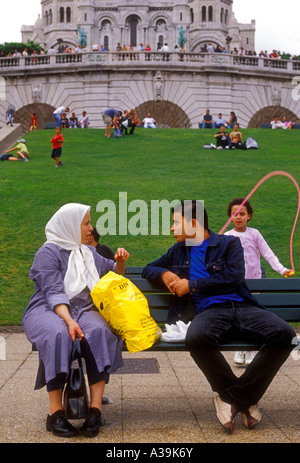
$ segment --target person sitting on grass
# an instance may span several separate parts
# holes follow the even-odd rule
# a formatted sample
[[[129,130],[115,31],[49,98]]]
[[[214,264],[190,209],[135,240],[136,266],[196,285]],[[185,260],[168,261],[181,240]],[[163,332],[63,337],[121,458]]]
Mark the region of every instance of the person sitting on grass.
[[[28,162],[28,159],[30,156],[26,143],[25,139],[21,139],[17,141],[18,145],[14,146],[16,147],[10,149],[5,152],[6,154],[2,156],[1,155],[1,160],[18,161],[22,160],[20,161]],[[8,154],[13,152],[13,151],[17,151],[17,156],[15,156]]]
[[[221,126],[220,130],[221,131],[216,134],[215,134],[214,138],[216,138],[217,144],[217,149],[221,149],[225,148],[228,149],[232,147],[231,139],[228,133],[228,131],[227,133],[224,125],[222,126]]]
[[[242,134],[239,129],[239,126],[236,124],[234,127],[234,128],[233,132],[230,133],[230,137],[232,145],[232,148],[242,149],[246,150],[247,149],[245,143],[242,142],[242,138],[243,138]]]

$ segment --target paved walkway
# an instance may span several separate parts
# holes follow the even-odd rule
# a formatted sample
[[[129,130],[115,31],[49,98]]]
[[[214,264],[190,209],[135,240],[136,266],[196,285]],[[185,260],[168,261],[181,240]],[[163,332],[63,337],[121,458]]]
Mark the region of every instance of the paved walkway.
[[[157,359],[158,373],[145,374],[141,373],[113,374],[104,394],[114,403],[104,405],[103,414],[107,424],[96,438],[90,439],[79,437],[65,440],[54,436],[45,430],[45,422],[48,406],[48,399],[45,389],[38,391],[33,390],[38,363],[38,354],[32,350],[23,332],[0,333],[0,354],[4,357],[3,342],[6,348],[6,360],[0,360],[0,443],[51,443],[67,441],[111,444],[126,443],[175,443],[179,444],[212,443],[300,443],[300,351],[298,360],[294,360],[291,356],[279,372],[260,403],[263,414],[262,422],[257,429],[250,431],[244,428],[238,415],[236,422],[236,428],[233,435],[227,435],[216,418],[213,405],[213,394],[205,378],[195,365],[188,353],[162,353],[146,352],[135,354],[124,353],[124,358],[137,359]],[[232,365],[233,353],[224,353]],[[244,369],[233,366],[236,374],[240,374]]]

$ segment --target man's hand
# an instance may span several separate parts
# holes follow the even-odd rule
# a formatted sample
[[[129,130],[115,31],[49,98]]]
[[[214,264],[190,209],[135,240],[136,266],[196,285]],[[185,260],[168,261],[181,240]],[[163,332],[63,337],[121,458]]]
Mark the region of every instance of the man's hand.
[[[174,281],[170,283],[170,292],[171,290],[172,294],[176,294],[177,296],[181,297],[188,293],[189,293],[189,283],[187,279],[181,279],[178,281]]]
[[[174,295],[173,289],[171,288],[170,284],[176,281],[178,281],[180,280],[179,276],[170,271],[167,271],[162,274],[162,279],[164,283],[170,292]]]

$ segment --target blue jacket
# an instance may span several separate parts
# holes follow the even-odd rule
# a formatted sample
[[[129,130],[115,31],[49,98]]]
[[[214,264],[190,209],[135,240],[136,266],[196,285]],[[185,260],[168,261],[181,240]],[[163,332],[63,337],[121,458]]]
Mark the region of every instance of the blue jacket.
[[[181,278],[189,279],[190,293],[182,297],[172,296],[172,301],[169,312],[168,323],[173,323],[180,319],[186,322],[192,318],[191,311],[192,303],[191,294],[199,292],[209,295],[219,295],[235,292],[244,299],[245,303],[264,308],[252,295],[245,282],[244,255],[242,246],[239,238],[231,236],[219,235],[209,230],[210,234],[209,240],[205,256],[205,265],[210,277],[190,280],[190,248],[184,243],[176,243],[161,257],[155,261],[147,265],[143,270],[142,277],[151,281],[159,287],[164,286],[161,278],[163,273],[168,270],[176,274]],[[193,315],[195,315],[195,309],[193,306]]]

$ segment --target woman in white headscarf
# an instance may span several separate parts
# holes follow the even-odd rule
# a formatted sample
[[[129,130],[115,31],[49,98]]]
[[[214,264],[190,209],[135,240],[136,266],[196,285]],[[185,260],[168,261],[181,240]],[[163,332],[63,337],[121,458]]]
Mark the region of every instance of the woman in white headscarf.
[[[90,222],[90,206],[72,203],[60,208],[49,221],[45,229],[47,241],[36,253],[29,277],[35,282],[35,291],[23,316],[23,324],[28,340],[36,345],[40,361],[35,390],[46,385],[49,396],[49,413],[47,417],[46,428],[57,436],[70,437],[78,434],[78,430],[69,423],[64,414],[62,402],[62,392],[69,369],[69,360],[73,342],[76,335],[81,339],[82,351],[85,360],[89,383],[91,400],[89,417],[82,426],[81,433],[86,436],[95,436],[100,431],[102,399],[104,388],[109,379],[110,374],[122,365],[122,341],[112,331],[92,302],[90,292],[101,277],[110,271],[123,274],[125,270],[125,262],[130,254],[123,248],[118,248],[114,261],[106,259],[98,254],[93,246],[88,246],[90,234],[93,228]]]

